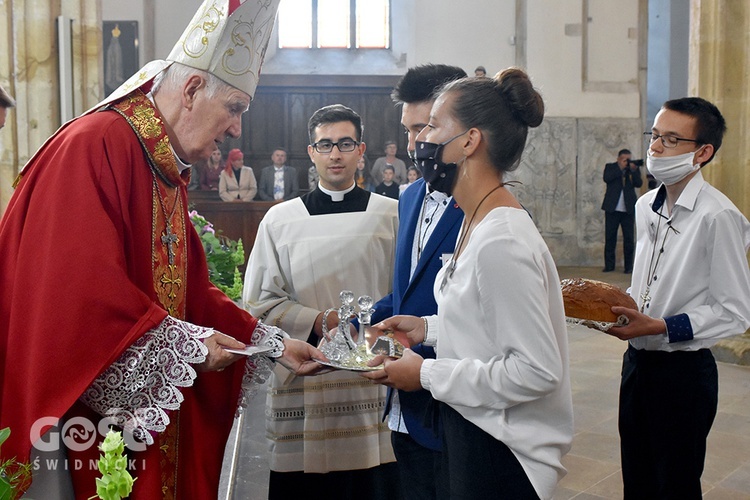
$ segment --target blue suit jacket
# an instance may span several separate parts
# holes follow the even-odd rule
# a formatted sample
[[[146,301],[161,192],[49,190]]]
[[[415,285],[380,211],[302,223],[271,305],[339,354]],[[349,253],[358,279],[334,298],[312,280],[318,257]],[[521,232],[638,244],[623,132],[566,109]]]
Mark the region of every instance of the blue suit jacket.
[[[431,236],[422,252],[412,280],[410,282],[411,253],[425,194],[425,180],[419,179],[406,189],[399,200],[399,228],[397,238],[393,286],[393,292],[377,302],[372,320],[373,324],[394,315],[403,314],[419,316],[433,315],[438,311],[433,292],[435,277],[443,264],[441,256],[453,253],[457,237],[464,214],[452,199],[435,227]],[[431,402],[431,394],[426,389],[413,392],[399,391],[399,398],[403,420],[412,438],[421,445],[434,450],[441,450],[441,443],[437,429],[433,429],[425,420],[425,410]],[[419,344],[411,349],[426,358],[435,358],[434,349]]]

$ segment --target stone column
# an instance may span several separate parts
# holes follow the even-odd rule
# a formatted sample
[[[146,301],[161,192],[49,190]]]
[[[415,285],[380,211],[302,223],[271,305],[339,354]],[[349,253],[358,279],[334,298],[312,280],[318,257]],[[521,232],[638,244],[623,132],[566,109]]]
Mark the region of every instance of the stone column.
[[[716,104],[726,119],[728,129],[722,146],[717,156],[704,170],[703,174],[709,182],[728,196],[746,216],[750,216],[750,143],[747,139],[750,131],[750,87],[747,83],[750,72],[750,3],[744,1],[726,0],[691,0],[691,25],[689,81],[689,94],[702,97]],[[719,343],[713,350],[719,360],[750,365],[750,332]]]
[[[34,153],[61,125],[59,117],[58,48],[56,21],[57,16],[64,15],[72,19],[73,34],[74,108],[78,115],[101,99],[101,0],[0,0],[0,41],[0,82],[17,101],[17,107],[10,111],[5,128],[0,131],[0,214],[4,211],[12,194],[12,184],[18,172]]]

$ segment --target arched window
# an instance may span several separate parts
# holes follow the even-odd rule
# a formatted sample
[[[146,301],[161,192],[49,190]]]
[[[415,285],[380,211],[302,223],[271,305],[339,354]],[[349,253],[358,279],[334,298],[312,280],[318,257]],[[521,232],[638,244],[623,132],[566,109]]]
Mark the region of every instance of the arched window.
[[[386,49],[390,48],[390,0],[282,0],[279,9],[279,48],[307,48]]]

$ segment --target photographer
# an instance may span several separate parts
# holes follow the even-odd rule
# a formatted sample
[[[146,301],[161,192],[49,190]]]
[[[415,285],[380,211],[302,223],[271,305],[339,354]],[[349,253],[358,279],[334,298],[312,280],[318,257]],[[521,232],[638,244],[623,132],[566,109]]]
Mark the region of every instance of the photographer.
[[[631,152],[627,149],[623,149],[618,152],[617,162],[605,164],[603,179],[607,186],[601,209],[605,211],[605,241],[604,258],[605,264],[603,272],[614,272],[616,259],[615,255],[618,227],[622,227],[623,238],[624,272],[629,275],[632,271],[635,245],[634,238],[635,204],[637,197],[635,188],[640,188],[643,182],[639,167],[643,164],[643,160],[631,160]]]

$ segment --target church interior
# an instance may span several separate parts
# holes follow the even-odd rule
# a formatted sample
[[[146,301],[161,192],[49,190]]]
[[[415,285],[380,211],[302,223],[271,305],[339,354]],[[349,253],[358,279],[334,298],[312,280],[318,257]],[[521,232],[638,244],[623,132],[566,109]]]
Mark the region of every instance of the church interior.
[[[750,215],[750,142],[743,138],[750,128],[750,36],[750,2],[731,0],[541,0],[437,2],[426,0],[388,0],[383,46],[361,48],[284,46],[279,18],[272,34],[256,94],[242,121],[242,135],[221,145],[222,156],[237,147],[258,179],[277,147],[287,150],[287,163],[297,171],[301,194],[308,190],[307,120],[313,110],[327,104],[342,103],[356,110],[363,118],[369,162],[380,156],[386,141],[396,141],[399,158],[410,164],[399,110],[390,99],[391,89],[409,67],[429,63],[457,65],[471,74],[478,65],[486,68],[488,76],[514,65],[525,69],[544,98],[546,110],[543,125],[531,130],[512,191],[529,212],[558,265],[561,278],[579,276],[603,280],[627,289],[630,276],[621,272],[600,274],[604,246],[603,169],[624,147],[632,151],[633,159],[644,159],[649,143],[643,140],[664,100],[685,96],[701,96],[715,103],[726,117],[728,130],[720,152],[703,175],[707,181],[727,195],[746,216]],[[200,4],[201,0],[0,0],[0,83],[17,101],[0,133],[0,217],[12,196],[14,178],[43,143],[64,123],[91,108],[147,62],[165,57]],[[569,326],[570,358],[576,428],[572,451],[563,460],[569,474],[558,486],[554,499],[622,499],[617,426],[617,398],[623,343],[580,326]],[[704,499],[750,499],[750,335],[745,334],[715,346],[720,378],[719,412],[709,439],[703,487]],[[266,498],[268,461],[263,425],[264,397],[258,394],[236,425],[227,447],[220,498]],[[230,238],[243,240],[246,258],[252,248],[257,227],[271,203],[257,201],[224,205],[215,191],[189,191],[190,204]],[[313,28],[312,35],[322,40],[324,28]],[[650,189],[645,181],[639,195]]]

